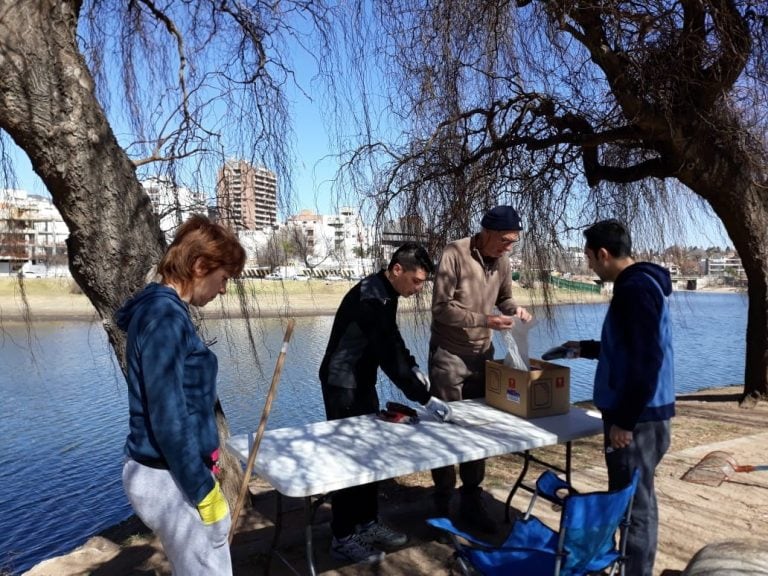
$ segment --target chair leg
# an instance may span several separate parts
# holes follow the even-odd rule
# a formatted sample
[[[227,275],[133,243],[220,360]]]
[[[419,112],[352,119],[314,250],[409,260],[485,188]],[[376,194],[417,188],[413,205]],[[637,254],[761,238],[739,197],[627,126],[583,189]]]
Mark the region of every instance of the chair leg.
[[[460,543],[455,534],[447,533],[454,551],[453,557],[456,563],[459,566],[462,576],[473,576],[476,572],[472,568],[459,553]]]
[[[458,565],[460,569],[461,576],[473,576],[475,573],[462,557],[457,554],[455,558]]]

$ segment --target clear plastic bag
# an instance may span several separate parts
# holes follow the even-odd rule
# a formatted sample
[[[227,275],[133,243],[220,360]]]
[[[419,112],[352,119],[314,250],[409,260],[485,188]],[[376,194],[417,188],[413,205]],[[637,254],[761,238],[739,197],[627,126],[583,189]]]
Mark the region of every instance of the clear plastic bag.
[[[502,331],[502,335],[507,347],[507,353],[504,359],[504,365],[510,367],[521,370],[530,370],[530,365],[529,358],[528,333],[536,324],[536,320],[532,319],[528,322],[524,322],[518,318],[515,318],[513,326],[508,330]]]

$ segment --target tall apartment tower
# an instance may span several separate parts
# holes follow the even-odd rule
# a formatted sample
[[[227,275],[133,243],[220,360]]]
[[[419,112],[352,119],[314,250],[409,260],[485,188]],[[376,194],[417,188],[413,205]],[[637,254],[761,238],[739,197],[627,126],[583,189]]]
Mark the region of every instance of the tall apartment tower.
[[[263,167],[255,167],[243,160],[228,160],[219,171],[216,188],[217,203],[219,218],[235,230],[261,230],[274,227],[277,222],[277,179],[274,173]]]

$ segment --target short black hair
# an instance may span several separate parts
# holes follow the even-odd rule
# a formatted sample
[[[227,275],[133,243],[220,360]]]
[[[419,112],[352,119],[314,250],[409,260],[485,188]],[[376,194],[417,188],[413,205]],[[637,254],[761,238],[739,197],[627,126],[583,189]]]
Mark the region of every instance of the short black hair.
[[[396,249],[391,258],[387,269],[391,271],[395,264],[400,264],[405,271],[412,271],[418,268],[424,269],[428,275],[433,275],[435,266],[428,252],[421,244],[414,242],[406,242]]]
[[[602,248],[606,249],[614,258],[622,258],[631,256],[632,246],[631,236],[626,226],[618,220],[614,219],[607,219],[594,224],[584,231],[584,235],[586,240],[586,247],[595,253]]]

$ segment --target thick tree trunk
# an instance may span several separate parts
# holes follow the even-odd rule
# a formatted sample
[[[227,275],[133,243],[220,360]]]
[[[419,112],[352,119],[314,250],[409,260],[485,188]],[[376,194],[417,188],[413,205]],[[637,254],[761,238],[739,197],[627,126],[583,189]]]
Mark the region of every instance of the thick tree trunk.
[[[746,339],[746,354],[744,380],[744,394],[742,405],[746,407],[752,406],[758,400],[768,400],[768,196],[765,187],[745,183],[740,187],[734,187],[732,181],[731,186],[730,201],[713,203],[725,226],[740,256],[748,281],[748,309]]]
[[[768,189],[757,168],[761,165],[759,148],[750,148],[739,135],[747,132],[726,122],[716,132],[708,126],[693,140],[697,144],[688,146],[684,170],[680,174],[680,180],[708,201],[722,221],[740,257],[747,276],[749,302],[746,335],[746,355],[742,406],[749,407],[759,400],[768,400]],[[742,336],[734,334],[722,336],[736,338]]]
[[[127,297],[141,285],[152,263],[157,261],[162,252],[164,242],[149,203],[135,175],[133,165],[118,143],[95,96],[92,78],[76,43],[77,11],[80,3],[54,0],[27,2],[0,0],[0,125],[28,155],[35,170],[45,184],[70,231],[67,241],[71,273],[104,320],[105,328],[121,362],[124,356],[122,334],[111,325],[112,314]]]
[[[45,184],[70,231],[68,243],[70,269],[75,279],[98,311],[121,366],[125,365],[125,336],[112,322],[113,315],[126,298],[144,284],[148,270],[161,258],[165,242],[148,199],[136,177],[133,164],[118,143],[95,95],[92,77],[77,46],[76,35],[79,1],[45,0],[26,1],[0,0],[0,125],[28,155],[35,170]],[[237,465],[228,465],[224,473],[237,483],[242,476]],[[228,486],[232,481],[226,477],[222,482]]]

